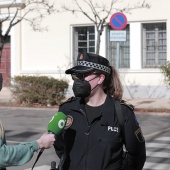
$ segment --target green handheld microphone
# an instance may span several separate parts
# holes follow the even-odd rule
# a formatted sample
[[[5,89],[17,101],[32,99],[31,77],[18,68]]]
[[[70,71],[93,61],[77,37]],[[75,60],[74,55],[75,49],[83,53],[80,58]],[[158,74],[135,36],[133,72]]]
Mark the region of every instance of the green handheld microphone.
[[[52,118],[49,123],[48,126],[48,132],[51,133],[55,134],[57,135],[61,133],[65,126],[67,120],[67,116],[63,113],[61,112],[57,112]]]
[[[64,113],[60,112],[57,112],[52,118],[49,123],[48,126],[48,133],[52,133],[58,135],[61,133],[65,126],[66,125],[67,117]],[[33,170],[33,169],[35,165],[42,153],[43,153],[44,149],[41,149],[39,153],[38,154],[37,158],[31,170]]]

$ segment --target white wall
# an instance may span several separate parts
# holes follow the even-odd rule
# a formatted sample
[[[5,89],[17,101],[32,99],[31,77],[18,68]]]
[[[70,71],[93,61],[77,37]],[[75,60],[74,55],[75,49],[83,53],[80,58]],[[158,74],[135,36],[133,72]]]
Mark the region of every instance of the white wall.
[[[141,64],[142,66],[141,59],[141,41],[142,43],[141,38],[141,23],[130,23],[130,70],[141,70]]]

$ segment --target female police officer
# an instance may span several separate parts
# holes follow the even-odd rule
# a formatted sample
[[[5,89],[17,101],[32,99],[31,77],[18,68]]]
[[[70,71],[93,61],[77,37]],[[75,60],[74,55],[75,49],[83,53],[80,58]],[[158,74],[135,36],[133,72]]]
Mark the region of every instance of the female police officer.
[[[109,60],[98,55],[88,53],[78,54],[76,67],[66,70],[66,74],[71,74],[74,81],[73,90],[75,96],[60,105],[59,111],[61,111],[68,116],[66,127],[67,128],[59,137],[58,135],[54,145],[56,152],[61,159],[60,162],[59,169],[66,170],[121,170],[123,150],[123,144],[125,145],[127,152],[127,160],[128,164],[126,167],[127,170],[142,170],[146,158],[145,143],[142,133],[136,118],[133,112],[133,109],[124,103],[121,104],[121,108],[124,116],[124,129],[121,128],[115,109],[115,99],[121,99],[123,90],[117,73],[115,69],[109,65]]]

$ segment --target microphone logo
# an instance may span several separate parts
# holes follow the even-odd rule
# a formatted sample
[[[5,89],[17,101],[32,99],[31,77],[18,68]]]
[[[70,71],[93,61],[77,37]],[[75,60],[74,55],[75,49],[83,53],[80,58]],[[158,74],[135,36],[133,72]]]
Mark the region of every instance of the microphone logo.
[[[62,129],[64,128],[66,121],[67,120],[59,120],[58,125],[59,128]]]

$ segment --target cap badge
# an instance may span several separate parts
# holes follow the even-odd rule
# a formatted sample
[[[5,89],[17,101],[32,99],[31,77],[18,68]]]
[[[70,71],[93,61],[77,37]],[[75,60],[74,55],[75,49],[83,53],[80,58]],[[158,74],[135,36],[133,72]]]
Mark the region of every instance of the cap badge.
[[[79,58],[81,61],[83,58],[83,54],[81,54]]]
[[[67,129],[72,125],[73,121],[73,117],[69,115],[67,115],[66,125],[65,125],[64,129],[66,130]]]

